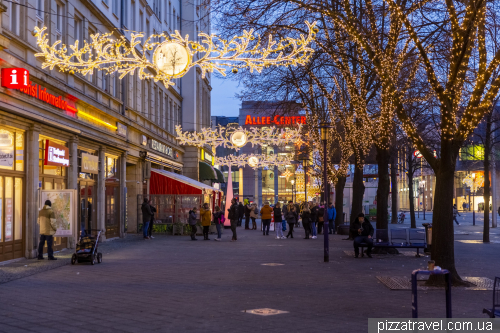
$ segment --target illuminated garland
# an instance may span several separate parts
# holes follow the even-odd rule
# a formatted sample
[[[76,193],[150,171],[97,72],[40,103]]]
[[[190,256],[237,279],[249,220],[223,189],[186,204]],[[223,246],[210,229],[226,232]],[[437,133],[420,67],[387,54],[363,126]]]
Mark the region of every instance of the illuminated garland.
[[[181,145],[195,146],[202,148],[208,145],[214,147],[222,146],[226,148],[234,149],[237,151],[245,145],[249,143],[253,146],[271,145],[272,146],[285,144],[298,141],[301,137],[300,130],[300,125],[294,128],[260,127],[245,128],[241,127],[227,127],[219,126],[214,129],[210,128],[202,128],[201,132],[183,132],[181,125],[176,126],[177,139]],[[245,137],[244,144],[235,144],[232,139],[234,134],[239,134]]]
[[[276,166],[283,167],[292,163],[291,157],[284,155],[267,155],[242,154],[238,155],[230,155],[223,157],[215,157],[215,165],[233,166],[244,167],[248,165],[254,169],[266,167],[270,168]]]
[[[249,68],[251,73],[255,70],[259,73],[268,66],[297,66],[306,64],[314,50],[309,46],[313,41],[318,30],[315,26],[316,22],[310,23],[306,21],[308,29],[307,35],[300,34],[300,38],[287,37],[275,41],[270,34],[266,45],[263,45],[260,35],[255,36],[253,30],[243,32],[242,36],[236,36],[229,40],[222,39],[213,34],[199,33],[200,42],[190,41],[188,35],[182,37],[177,30],[171,37],[167,33],[149,35],[143,43],[144,33],[131,34],[130,43],[124,35],[114,38],[113,33],[95,34],[90,36],[91,42],[85,41],[82,48],[77,40],[69,48],[59,40],[50,45],[48,34],[43,32],[48,28],[34,28],[35,36],[41,51],[35,57],[44,57],[42,68],[48,67],[52,70],[57,65],[61,71],[73,73],[78,72],[84,75],[91,74],[95,70],[104,71],[108,74],[118,72],[120,79],[128,74],[133,75],[136,71],[140,79],[152,79],[156,82],[161,80],[165,86],[174,85],[171,79],[181,77],[192,67],[199,66],[204,78],[206,73],[216,71],[225,76],[226,67],[232,67],[234,73],[239,68]],[[151,70],[153,74],[146,72],[146,68]],[[152,51],[152,56],[145,51]],[[136,47],[143,51],[137,52]],[[194,61],[196,53],[198,57]]]

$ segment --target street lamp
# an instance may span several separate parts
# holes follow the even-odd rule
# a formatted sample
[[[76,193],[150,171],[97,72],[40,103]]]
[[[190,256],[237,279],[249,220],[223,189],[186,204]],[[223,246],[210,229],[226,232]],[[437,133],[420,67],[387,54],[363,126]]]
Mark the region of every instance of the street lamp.
[[[291,180],[292,188],[292,201],[295,202],[293,196],[294,198],[294,188],[295,180],[293,179]]]
[[[321,138],[323,145],[323,180],[324,200],[325,204],[323,221],[324,219],[324,262],[329,262],[329,236],[328,229],[329,231],[328,213],[329,199],[327,173],[327,143],[328,133],[330,126],[328,122],[323,122],[320,124]]]

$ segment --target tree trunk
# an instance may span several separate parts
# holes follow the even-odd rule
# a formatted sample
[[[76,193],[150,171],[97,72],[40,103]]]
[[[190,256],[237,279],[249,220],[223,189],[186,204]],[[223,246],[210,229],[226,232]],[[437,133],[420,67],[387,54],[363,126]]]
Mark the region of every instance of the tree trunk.
[[[455,149],[452,142],[443,139],[441,143],[441,156],[438,167],[434,171],[436,176],[435,193],[435,202],[432,223],[432,240],[431,259],[435,261],[436,266],[449,270],[454,285],[466,284],[460,277],[456,271],[454,253],[453,197],[453,186],[456,161],[456,154],[452,151],[457,149]],[[431,285],[444,285],[444,277],[440,275],[431,275],[427,283]]]
[[[355,159],[355,166],[353,184],[353,188],[352,205],[351,209],[350,222],[354,220],[354,218],[358,216],[359,213],[362,213],[363,200],[365,189],[363,182],[363,164],[360,164],[356,157]]]
[[[408,160],[408,171],[407,175],[408,179],[409,201],[410,217],[411,224],[411,228],[416,228],[415,210],[414,203],[414,197],[413,195],[414,191],[413,186],[414,168],[414,164],[413,155],[410,149],[407,156]]]
[[[486,130],[484,144],[484,154],[483,158],[484,168],[484,218],[483,241],[485,243],[490,243],[489,232],[489,225],[490,221],[489,217],[490,211],[489,205],[490,199],[490,161],[489,159],[491,147],[491,113],[486,116]]]
[[[346,177],[338,177],[337,183],[335,185],[335,206],[336,212],[335,227],[337,231],[340,225],[344,223],[343,216],[343,197],[346,180]]]
[[[377,193],[377,210],[376,225],[377,229],[388,229],[388,198],[390,187],[390,180],[388,171],[388,167],[390,160],[390,154],[389,149],[379,148],[378,146],[376,147],[377,155],[376,157],[378,166],[378,175],[379,177]]]
[[[398,197],[399,191],[398,193],[397,174],[397,166],[396,168],[397,160],[397,150],[393,148],[392,150],[391,159],[391,173],[390,177],[391,181],[391,208],[392,212],[391,223],[393,224],[397,224],[398,222],[398,218],[397,214],[398,208]]]

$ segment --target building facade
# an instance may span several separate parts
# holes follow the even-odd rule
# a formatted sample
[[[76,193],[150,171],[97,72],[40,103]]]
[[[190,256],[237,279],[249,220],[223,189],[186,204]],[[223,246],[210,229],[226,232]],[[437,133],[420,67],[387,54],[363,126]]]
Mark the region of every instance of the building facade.
[[[55,249],[74,246],[79,229],[88,228],[104,230],[104,240],[137,232],[138,195],[148,195],[150,170],[154,168],[179,173],[198,168],[198,160],[192,161],[192,154],[176,142],[175,127],[192,121],[194,115],[199,118],[198,124],[208,123],[210,108],[210,78],[201,79],[196,70],[188,74],[193,76],[175,80],[176,85],[168,87],[150,80],[141,80],[135,75],[128,75],[123,78],[99,72],[84,75],[61,72],[57,69],[42,68],[42,59],[33,56],[39,51],[33,32],[34,26],[45,27],[51,44],[59,40],[68,46],[90,40],[94,33],[113,33],[117,38],[123,34],[128,40],[133,31],[142,31],[146,34],[176,31],[193,36],[189,24],[184,31],[184,22],[194,22],[187,15],[196,15],[205,9],[193,4],[179,1],[135,1],[131,0],[65,1],[49,0],[27,1],[0,2],[1,19],[0,30],[0,67],[2,71],[0,110],[0,261],[35,256],[38,236],[38,214],[42,192],[48,190],[75,190],[77,228],[71,236],[55,238]],[[19,74],[27,76],[28,83],[20,89],[2,81]],[[209,18],[205,15],[199,29],[209,29]],[[198,178],[193,172],[188,175]]]

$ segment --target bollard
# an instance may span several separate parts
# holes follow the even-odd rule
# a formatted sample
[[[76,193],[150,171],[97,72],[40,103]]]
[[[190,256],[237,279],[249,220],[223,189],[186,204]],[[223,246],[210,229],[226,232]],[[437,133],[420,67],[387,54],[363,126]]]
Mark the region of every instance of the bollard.
[[[475,226],[475,210],[473,210],[473,226]]]

